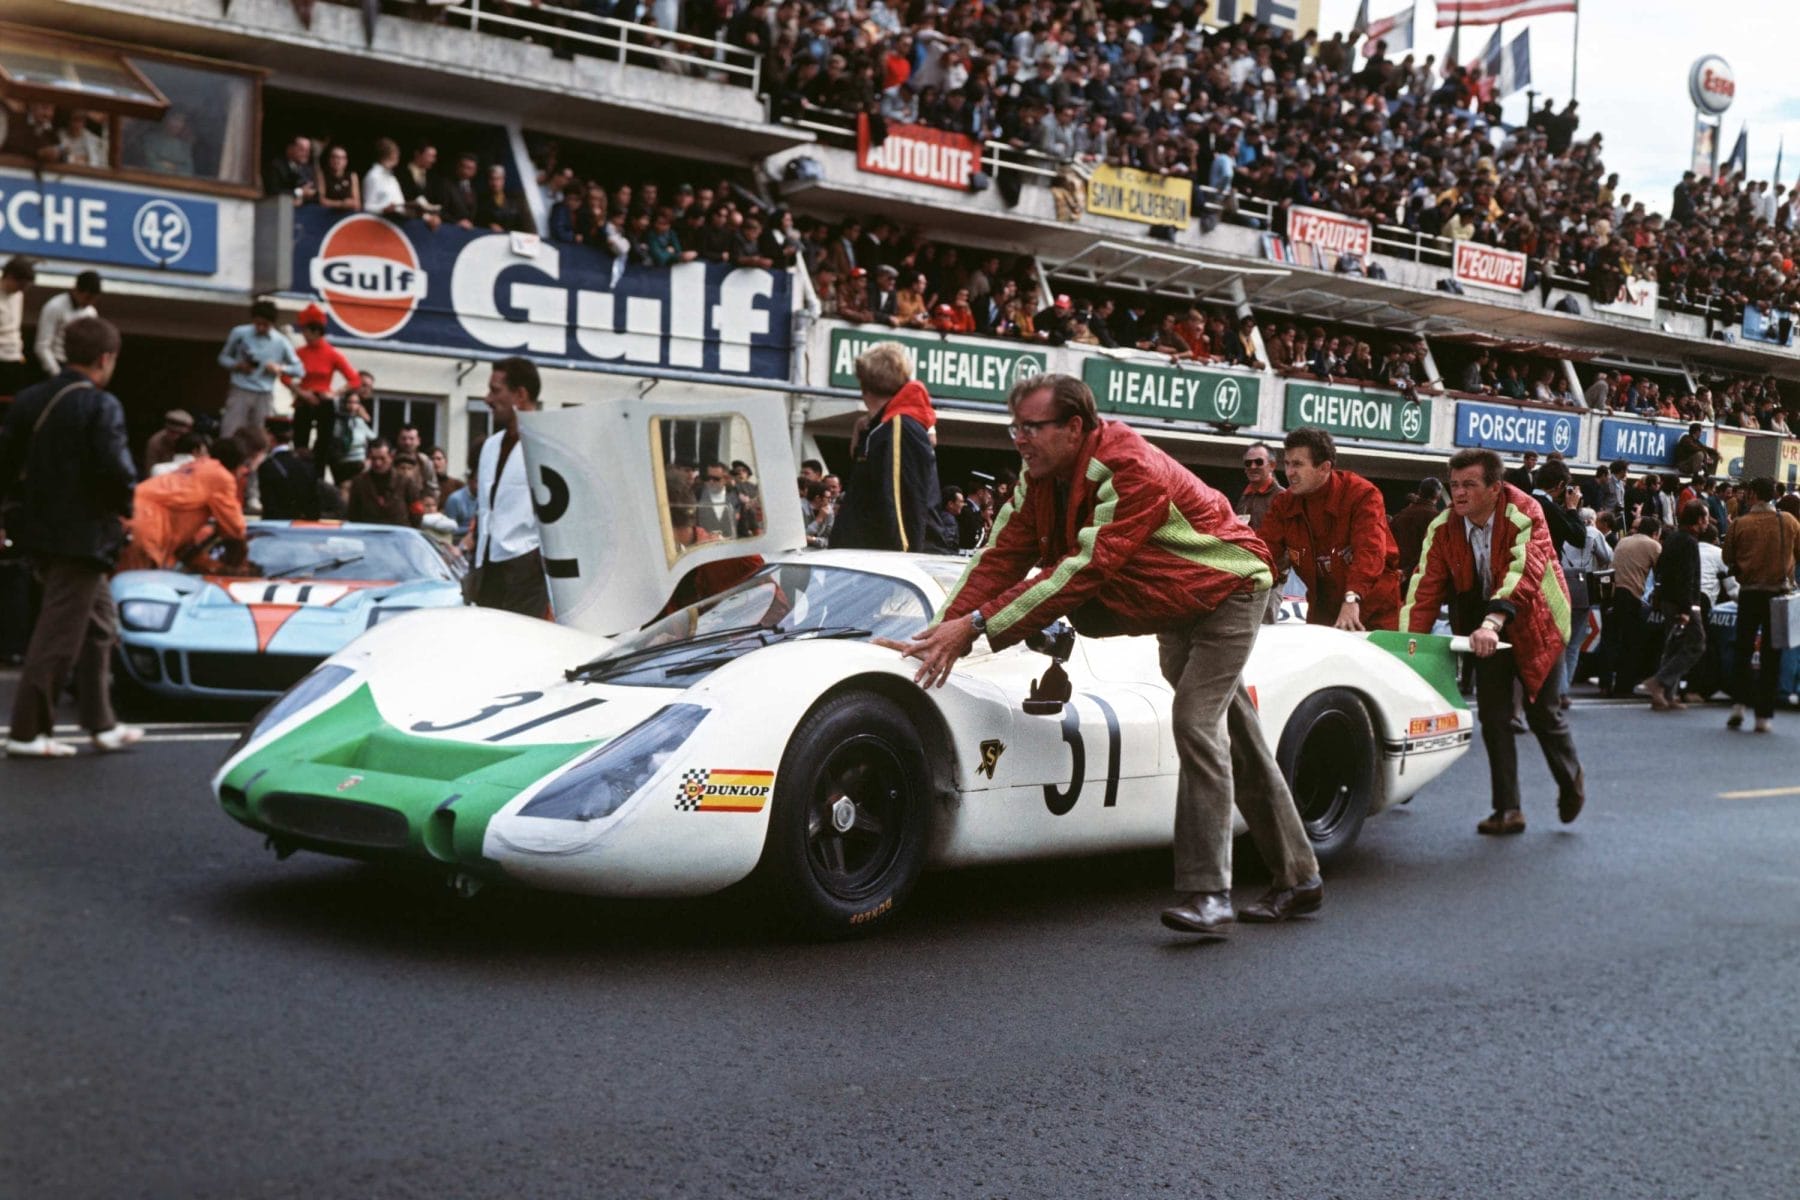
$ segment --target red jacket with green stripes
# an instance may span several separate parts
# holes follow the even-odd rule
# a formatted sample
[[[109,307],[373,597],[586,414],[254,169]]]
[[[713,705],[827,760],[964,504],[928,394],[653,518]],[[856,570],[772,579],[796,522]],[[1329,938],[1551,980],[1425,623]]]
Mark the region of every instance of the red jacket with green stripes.
[[[1518,672],[1529,698],[1534,697],[1554,671],[1571,632],[1568,593],[1541,508],[1533,498],[1509,484],[1503,484],[1495,512],[1489,572],[1493,585],[1488,595],[1479,596],[1480,584],[1464,520],[1448,509],[1431,524],[1400,615],[1400,628],[1417,634],[1431,631],[1441,605],[1449,602],[1452,630],[1459,634],[1470,634],[1489,613],[1499,613],[1508,618],[1500,638],[1512,645]],[[1471,603],[1457,603],[1457,597],[1470,597]]]
[[[980,608],[986,620],[990,644],[998,649],[1017,642],[1061,616],[1071,616],[1079,630],[1093,636],[1152,633],[1175,628],[1213,609],[1234,592],[1269,589],[1273,578],[1270,553],[1257,535],[1237,518],[1229,501],[1125,424],[1105,420],[1087,438],[1077,459],[1074,479],[1060,520],[1055,486],[1023,479],[995,521],[989,544],[977,554],[945,604],[940,619],[955,619]]]

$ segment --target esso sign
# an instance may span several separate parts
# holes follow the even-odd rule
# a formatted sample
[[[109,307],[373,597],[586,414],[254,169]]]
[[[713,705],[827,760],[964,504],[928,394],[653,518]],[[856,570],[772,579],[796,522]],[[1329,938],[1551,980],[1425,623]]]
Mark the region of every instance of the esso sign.
[[[1735,77],[1728,63],[1718,55],[1707,55],[1697,59],[1690,70],[1690,96],[1696,108],[1707,115],[1720,116],[1732,105],[1736,90]]]
[[[375,215],[358,214],[330,228],[311,267],[310,284],[338,325],[358,337],[383,339],[401,330],[427,292],[428,278],[408,237],[399,227]]]

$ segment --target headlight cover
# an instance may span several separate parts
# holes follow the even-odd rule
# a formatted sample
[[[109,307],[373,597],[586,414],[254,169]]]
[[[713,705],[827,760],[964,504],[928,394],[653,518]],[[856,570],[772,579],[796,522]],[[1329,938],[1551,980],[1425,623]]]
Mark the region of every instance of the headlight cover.
[[[233,757],[257,735],[314,702],[355,674],[351,668],[333,664],[326,664],[316,668],[270,704],[252,719],[243,732],[231,745],[226,755],[227,760]]]
[[[165,632],[171,627],[179,606],[175,602],[137,598],[125,600],[119,607],[119,618],[124,627],[132,631],[158,633]]]
[[[589,754],[539,792],[517,815],[553,819],[589,821],[608,817],[651,778],[690,737],[710,710],[694,704],[667,705],[644,721]]]

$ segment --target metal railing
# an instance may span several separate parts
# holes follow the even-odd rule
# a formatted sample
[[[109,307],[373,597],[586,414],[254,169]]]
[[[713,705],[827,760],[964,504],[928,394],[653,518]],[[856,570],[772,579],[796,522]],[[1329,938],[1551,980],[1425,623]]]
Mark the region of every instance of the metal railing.
[[[1006,143],[989,139],[982,142],[982,170],[992,175],[1003,169],[1015,171],[1049,181],[1059,174],[1064,165],[1057,160],[1034,150],[1013,147]],[[781,124],[815,133],[823,144],[854,150],[856,146],[857,114],[838,110],[810,106],[797,115],[786,115],[779,118]]]
[[[714,79],[760,92],[762,57],[739,46],[648,25],[597,16],[572,8],[537,8],[510,0],[463,0],[441,9],[445,17],[465,26],[472,32],[494,32],[593,56],[610,58],[620,63]]]

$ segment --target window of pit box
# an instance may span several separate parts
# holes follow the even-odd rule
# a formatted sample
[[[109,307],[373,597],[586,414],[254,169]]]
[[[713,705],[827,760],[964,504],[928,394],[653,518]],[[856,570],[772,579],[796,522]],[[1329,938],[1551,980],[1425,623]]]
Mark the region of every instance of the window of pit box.
[[[254,192],[256,188],[261,74],[199,59],[155,56],[103,43],[82,42],[0,24],[0,116],[6,129],[0,160],[71,174],[167,182],[204,191]],[[33,118],[46,110],[51,116],[59,155],[47,158],[36,153],[46,139],[31,130]]]
[[[748,535],[764,528],[759,474],[749,423],[739,414],[725,414],[694,418],[651,418],[650,431],[653,471],[667,562],[670,566],[695,548]],[[713,500],[706,479],[710,464],[724,464],[726,477],[722,499]],[[752,475],[747,487],[730,478],[730,467],[735,461],[749,465]],[[698,470],[695,482],[690,486],[684,464]]]

